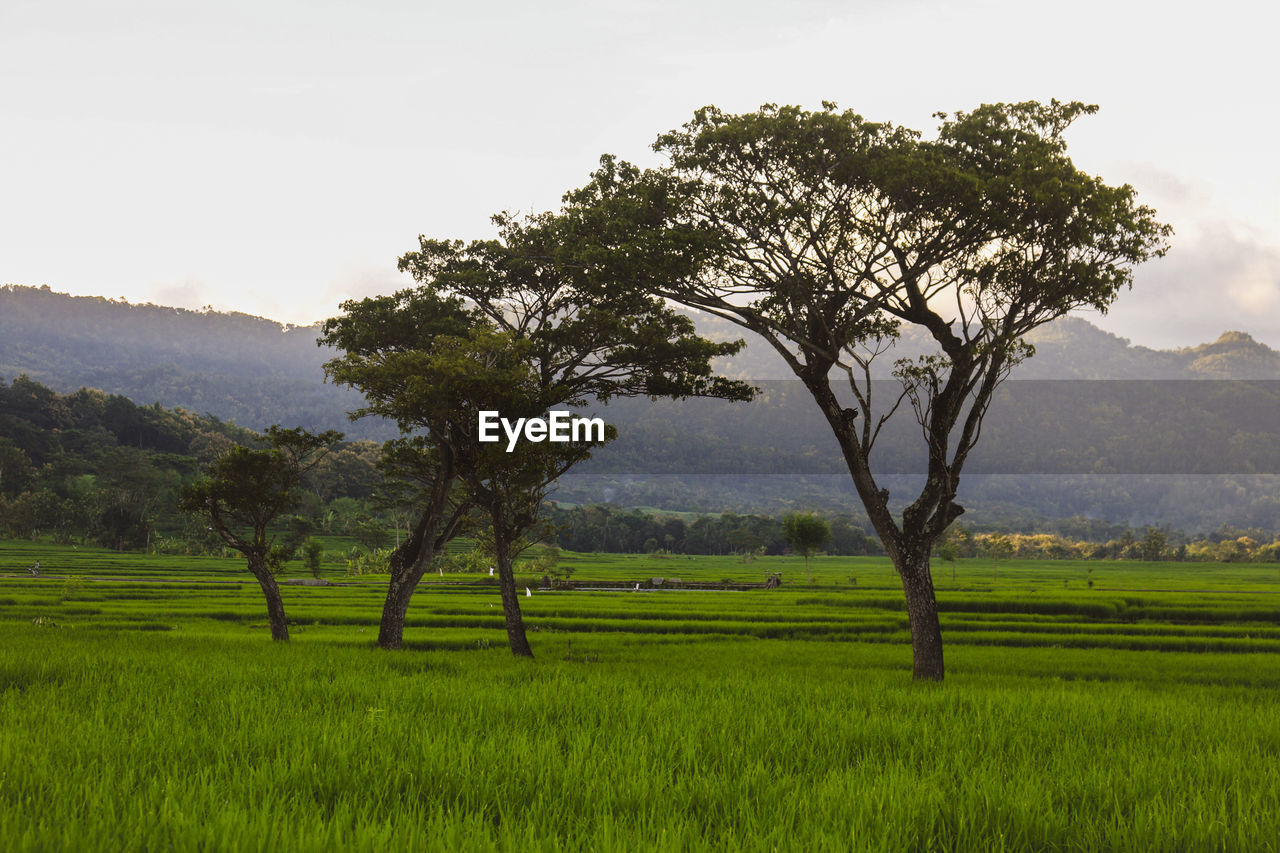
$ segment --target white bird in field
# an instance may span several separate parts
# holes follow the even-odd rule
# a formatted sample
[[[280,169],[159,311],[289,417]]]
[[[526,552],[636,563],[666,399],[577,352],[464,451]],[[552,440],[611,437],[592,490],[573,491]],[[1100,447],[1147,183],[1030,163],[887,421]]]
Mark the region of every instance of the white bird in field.
[[[493,576],[494,574],[494,567],[490,567],[489,572],[489,576]]]
[[[530,588],[526,586],[526,597],[532,597],[532,593]]]
[[[641,586],[637,583],[636,582],[634,591],[639,591],[640,587]]]

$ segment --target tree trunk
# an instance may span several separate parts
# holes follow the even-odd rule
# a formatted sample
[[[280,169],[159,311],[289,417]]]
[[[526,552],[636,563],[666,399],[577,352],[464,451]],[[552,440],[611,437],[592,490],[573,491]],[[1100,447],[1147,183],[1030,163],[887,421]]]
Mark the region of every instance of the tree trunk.
[[[289,635],[286,616],[279,586],[271,572],[264,563],[257,565],[251,556],[250,561],[250,569],[258,581],[266,599],[269,620],[273,641],[289,641]]]
[[[451,519],[445,517],[445,507],[453,477],[437,479],[432,495],[414,529],[393,553],[390,562],[390,579],[379,628],[378,646],[386,651],[402,649],[404,625],[411,599],[418,584],[435,557],[456,531],[461,515],[457,512]]]
[[[913,677],[918,680],[943,681],[944,675],[943,646],[937,604],[930,571],[928,550],[921,555],[908,556],[896,567],[901,577],[908,611],[913,653]]]
[[[409,605],[421,573],[399,572],[393,571],[383,609],[377,642],[379,647],[385,650],[398,650],[402,648],[404,625]]]
[[[397,549],[398,561],[393,554],[390,579],[379,628],[378,646],[385,650],[398,650],[402,648],[404,625],[411,599],[419,582],[435,556],[436,549],[426,536],[435,537],[435,526],[425,525],[428,533],[421,535],[415,530],[415,537],[405,542],[404,550]]]
[[[515,586],[513,566],[509,543],[495,528],[494,545],[505,624],[512,653],[517,656],[532,658],[533,654],[528,642],[520,609],[518,593]]]

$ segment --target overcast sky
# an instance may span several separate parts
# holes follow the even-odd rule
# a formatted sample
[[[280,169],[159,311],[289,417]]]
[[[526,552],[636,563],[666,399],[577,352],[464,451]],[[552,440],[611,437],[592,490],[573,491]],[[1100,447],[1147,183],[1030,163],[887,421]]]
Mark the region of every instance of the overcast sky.
[[[1097,102],[1102,110],[1073,127],[1068,140],[1077,165],[1114,183],[1128,182],[1178,230],[1170,256],[1138,269],[1136,285],[1099,324],[1151,347],[1194,345],[1236,328],[1280,348],[1280,168],[1273,16],[1262,3],[1166,4],[1085,1],[1053,8],[1024,2],[753,2],[427,2],[312,0],[79,2],[0,0],[0,282],[169,305],[237,310],[302,324],[332,315],[342,300],[406,286],[394,262],[418,237],[488,237],[491,212],[552,208],[566,189],[583,183],[602,152],[654,163],[649,143],[706,103],[741,112],[770,101],[816,107],[826,98],[873,118],[932,131],[931,114],[993,101],[1058,98]]]

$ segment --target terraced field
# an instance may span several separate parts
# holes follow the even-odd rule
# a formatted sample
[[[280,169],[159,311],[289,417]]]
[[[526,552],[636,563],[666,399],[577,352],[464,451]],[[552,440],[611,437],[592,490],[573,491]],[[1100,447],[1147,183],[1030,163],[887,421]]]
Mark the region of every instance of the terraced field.
[[[944,685],[911,684],[906,619],[892,570],[883,559],[819,558],[810,586],[798,560],[565,555],[575,581],[760,581],[766,572],[783,572],[782,589],[742,591],[554,591],[538,589],[522,601],[537,660],[514,661],[506,651],[496,589],[482,576],[436,575],[415,596],[403,653],[373,649],[383,590],[377,577],[346,579],[337,563],[325,566],[329,586],[285,586],[293,642],[272,645],[259,590],[237,560],[153,557],[4,541],[0,550],[0,849],[299,849],[1086,849],[1275,850],[1280,829],[1280,566],[979,561],[936,567],[949,675]],[[35,579],[24,569],[38,558],[44,573]]]

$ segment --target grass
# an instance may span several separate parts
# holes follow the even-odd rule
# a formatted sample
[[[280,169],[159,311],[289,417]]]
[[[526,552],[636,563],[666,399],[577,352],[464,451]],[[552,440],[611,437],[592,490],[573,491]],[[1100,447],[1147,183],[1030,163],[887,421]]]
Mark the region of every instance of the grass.
[[[818,559],[814,584],[745,592],[540,592],[522,600],[537,661],[517,661],[507,653],[495,588],[438,584],[420,589],[410,613],[406,652],[385,654],[372,647],[384,588],[374,577],[339,587],[284,587],[294,640],[272,645],[259,590],[237,561],[148,557],[0,542],[0,850],[183,850],[638,850],[1276,850],[1280,832],[1280,609],[1276,566],[1002,562],[997,580],[983,563],[937,568],[949,673],[944,685],[911,683],[906,623],[890,566],[874,559]],[[804,577],[800,562],[569,555],[580,578],[758,579],[766,569]],[[38,552],[46,577],[21,576]],[[1069,585],[1094,567],[1095,589]]]

